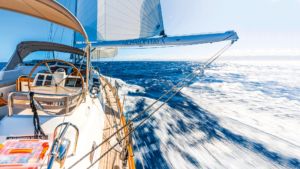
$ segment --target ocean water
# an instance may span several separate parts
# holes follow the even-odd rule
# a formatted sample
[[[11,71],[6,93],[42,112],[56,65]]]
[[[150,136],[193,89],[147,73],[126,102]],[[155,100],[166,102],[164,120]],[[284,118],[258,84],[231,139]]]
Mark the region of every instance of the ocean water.
[[[134,151],[137,168],[165,168],[187,169],[210,168],[300,168],[300,64],[288,62],[238,62],[236,63],[218,63],[213,65],[205,71],[204,75],[198,77],[166,104],[143,125],[135,131],[133,136],[134,144]],[[100,69],[102,74],[109,76],[112,82],[117,81],[120,86],[119,94],[124,101],[126,115],[129,119],[146,108],[164,93],[188,74],[200,67],[201,63],[189,62],[98,62],[92,64]],[[135,125],[148,116],[145,115],[135,121]],[[159,104],[146,113],[151,113]]]

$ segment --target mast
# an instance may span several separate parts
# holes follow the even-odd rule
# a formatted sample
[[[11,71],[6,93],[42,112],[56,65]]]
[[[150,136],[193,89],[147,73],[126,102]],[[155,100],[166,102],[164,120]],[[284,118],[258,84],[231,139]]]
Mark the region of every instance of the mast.
[[[89,70],[90,66],[90,53],[91,45],[89,41],[87,39],[86,41],[85,51],[86,59],[86,89],[88,92],[89,84],[89,76],[90,68]],[[75,0],[75,4],[74,15],[76,18],[78,14],[78,0]],[[75,48],[76,44],[76,31],[73,31],[73,45]]]
[[[75,0],[75,7],[74,16],[77,17],[78,4],[78,0]],[[75,46],[76,42],[76,31],[73,31],[73,46]]]
[[[75,5],[74,14],[76,18],[78,14],[78,0],[75,0]],[[73,31],[73,47],[75,47],[76,43],[76,31]],[[75,55],[74,58],[74,63],[75,63],[80,60],[80,56],[79,55]]]
[[[166,37],[165,27],[164,26],[164,22],[161,22],[163,30],[162,28],[162,30],[159,35],[164,37],[165,35]],[[163,20],[163,17],[161,4],[161,0],[159,0],[159,9],[162,20]]]

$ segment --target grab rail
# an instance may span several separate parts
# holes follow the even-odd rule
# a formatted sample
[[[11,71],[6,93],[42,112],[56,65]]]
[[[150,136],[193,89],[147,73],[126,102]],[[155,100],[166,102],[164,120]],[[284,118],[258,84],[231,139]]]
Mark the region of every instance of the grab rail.
[[[78,143],[79,133],[79,129],[73,124],[69,122],[65,122],[60,124],[55,128],[54,133],[54,142],[52,146],[50,155],[48,164],[47,169],[52,169],[54,161],[56,160],[57,161],[60,163],[60,167],[62,168],[64,164],[67,154],[67,149],[63,157],[60,158],[62,159],[58,159],[59,156],[58,156],[60,152],[59,153],[60,149],[58,149],[62,146],[62,142],[67,139],[65,139],[65,135],[67,131],[70,126],[74,128],[76,132],[75,143],[74,148],[72,154],[74,155],[76,152],[77,145]],[[57,131],[59,127],[63,127],[61,126],[65,126],[59,136],[59,137],[56,138]],[[68,147],[67,148],[68,150]]]
[[[55,94],[39,93],[35,93],[35,100],[36,100],[44,102],[50,101],[57,102],[65,102],[67,103],[63,106],[60,105],[56,106],[50,105],[52,106],[43,106],[51,109],[51,108],[56,109],[66,109],[66,114],[69,113],[69,108],[75,105],[76,104],[72,105],[74,104],[69,105],[69,103],[72,99],[69,98],[74,98],[83,93],[80,91],[74,94]],[[11,92],[8,97],[8,116],[12,116],[13,114],[13,109],[14,103],[13,101],[15,96],[19,96],[20,97],[19,99],[20,100],[29,100],[29,92]],[[61,97],[63,98],[49,98],[37,97],[40,96]],[[26,106],[29,108],[29,105],[23,104]],[[51,114],[53,113],[49,113],[47,114]],[[21,98],[23,98],[24,99],[20,99]],[[44,112],[47,113],[47,111]]]
[[[66,127],[64,128],[71,126],[76,130],[75,147],[74,145],[74,147],[72,155],[75,155],[77,147],[79,135],[79,130],[76,125],[73,124],[69,122],[65,122],[60,124],[55,128],[54,133],[53,139],[54,138],[55,138],[57,133],[57,129],[62,126],[65,125]]]

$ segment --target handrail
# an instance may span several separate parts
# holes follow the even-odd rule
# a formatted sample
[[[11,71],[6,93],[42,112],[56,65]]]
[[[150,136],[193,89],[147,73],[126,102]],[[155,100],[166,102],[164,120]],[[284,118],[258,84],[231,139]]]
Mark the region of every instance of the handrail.
[[[75,96],[79,94],[82,94],[82,91],[81,90],[79,91],[74,94],[57,94],[43,93],[34,92],[36,96],[37,95],[52,96],[64,96],[68,97],[71,96]],[[22,95],[27,95],[31,92],[10,92],[13,93],[17,93],[21,95],[24,94]]]
[[[48,164],[47,169],[52,169],[54,161],[55,161],[57,157],[57,152],[60,150],[58,150],[61,145],[62,141],[65,137],[65,135],[67,131],[70,126],[74,128],[76,132],[75,145],[73,151],[73,156],[76,152],[76,151],[79,135],[79,129],[73,124],[69,122],[66,122],[59,124],[56,128],[55,127],[53,139],[54,137],[54,142],[52,146],[50,155]],[[57,131],[59,127],[63,127],[61,126],[65,126],[59,136],[59,137],[56,138]],[[60,161],[60,167],[62,167],[64,163],[64,161]]]
[[[13,109],[14,103],[13,101],[15,96],[26,96],[28,99],[29,95],[29,92],[11,92],[10,94],[9,92],[8,99],[8,116],[12,116],[13,114]],[[68,102],[69,99],[64,99],[66,98],[75,97],[80,95],[81,93],[82,95],[81,89],[80,91],[74,94],[55,94],[39,93],[35,93],[35,95],[44,96],[56,96],[63,97],[65,98],[60,100],[65,100]],[[71,106],[67,103],[66,106],[69,107]],[[53,113],[48,113],[46,110],[45,113],[51,114]],[[58,100],[59,102],[59,99],[57,99]]]
[[[56,137],[57,131],[58,128],[64,125],[67,125],[69,128],[69,125],[73,127],[76,131],[75,145],[73,151],[72,155],[75,155],[77,147],[79,135],[79,130],[77,126],[69,122],[65,122],[60,124],[55,128],[55,129],[53,137],[54,138]]]

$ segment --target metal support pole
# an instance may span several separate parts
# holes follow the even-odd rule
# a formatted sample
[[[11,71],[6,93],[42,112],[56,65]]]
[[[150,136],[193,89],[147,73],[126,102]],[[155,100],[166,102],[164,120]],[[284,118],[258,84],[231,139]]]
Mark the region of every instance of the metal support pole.
[[[88,44],[86,48],[86,91],[87,95],[89,91],[89,80],[90,66],[90,53],[91,45],[89,41]]]

